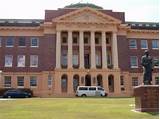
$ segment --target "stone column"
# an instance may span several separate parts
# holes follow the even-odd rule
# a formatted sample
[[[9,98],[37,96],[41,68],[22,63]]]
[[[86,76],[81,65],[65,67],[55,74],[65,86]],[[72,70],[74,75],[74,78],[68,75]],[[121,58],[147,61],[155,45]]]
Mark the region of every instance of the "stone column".
[[[116,73],[114,77],[114,92],[116,96],[119,96],[121,92],[120,83],[120,77],[119,73]]]
[[[56,36],[56,66],[57,70],[59,68],[61,68],[61,32],[59,31],[57,31]]]
[[[114,68],[114,69],[118,69],[119,68],[118,65],[118,54],[117,41],[117,34],[118,33],[114,32],[112,34],[112,61]]]
[[[103,83],[103,87],[107,93],[109,93],[108,82],[108,75],[107,74],[103,74],[103,78],[102,79]]]
[[[107,58],[106,45],[106,35],[104,31],[102,33],[102,68],[107,68]]]
[[[59,96],[62,92],[61,91],[61,79],[62,81],[61,77],[61,73],[57,72],[55,72],[54,81],[53,88],[54,86],[54,94],[55,96]]]
[[[67,59],[68,63],[68,68],[72,68],[72,31],[69,31],[68,34],[68,55]]]
[[[68,89],[67,92],[69,96],[72,96],[73,94],[73,78],[72,74],[69,74],[68,77],[68,85],[67,83],[68,87],[67,85]]]
[[[95,68],[96,64],[95,66],[95,32],[93,31],[91,31],[91,47],[90,45],[91,49],[91,68]]]
[[[79,57],[80,63],[80,68],[82,68],[83,70],[84,66],[84,37],[83,39],[84,35],[83,37],[83,31],[80,31],[79,38],[79,55],[80,59]]]

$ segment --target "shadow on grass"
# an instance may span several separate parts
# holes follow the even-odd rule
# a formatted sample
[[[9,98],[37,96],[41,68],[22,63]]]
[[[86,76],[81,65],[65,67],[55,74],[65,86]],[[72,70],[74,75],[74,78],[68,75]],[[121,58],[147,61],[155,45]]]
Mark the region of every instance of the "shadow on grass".
[[[159,113],[157,112],[145,112],[147,113],[154,116],[159,115]]]

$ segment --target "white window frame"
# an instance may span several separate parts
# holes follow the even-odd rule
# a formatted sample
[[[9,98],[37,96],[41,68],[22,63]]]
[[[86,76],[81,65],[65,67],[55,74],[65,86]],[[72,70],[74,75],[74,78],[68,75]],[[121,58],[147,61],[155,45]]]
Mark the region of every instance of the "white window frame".
[[[52,86],[52,76],[50,75],[48,75],[48,80],[47,85],[48,83],[48,88],[51,88]]]
[[[133,68],[138,68],[138,57],[136,56],[130,56],[130,67]],[[136,65],[134,67],[132,64],[132,60],[131,62],[132,58],[136,58]]]
[[[132,49],[137,49],[137,40],[135,39],[129,39],[129,48]],[[134,41],[135,43],[135,47],[131,47],[130,43],[132,42],[130,41]]]
[[[32,37],[30,41],[30,47],[36,48],[39,47],[39,38],[33,37]],[[32,43],[33,38],[34,39],[37,39],[37,46],[33,46]]]
[[[25,55],[18,55],[17,58],[17,67],[25,67],[26,63],[25,65],[26,62],[25,59]],[[19,64],[21,64],[23,63],[20,63],[19,59],[20,60],[19,56],[20,58],[22,56],[24,58],[24,62],[23,60],[24,65],[23,66]]]
[[[24,83],[25,77],[23,76],[17,76],[17,87],[20,88],[24,88]],[[19,78],[18,80],[19,77],[23,77],[23,86],[19,86],[18,84],[20,83],[18,82]]]
[[[12,77],[10,76],[4,76],[4,83],[3,84],[4,88],[11,88],[12,86]],[[10,84],[6,84],[6,83],[5,79],[6,81],[5,77],[10,77]]]
[[[141,49],[148,49],[148,41],[143,39],[144,40],[139,41],[141,42]],[[142,48],[142,41],[144,41],[145,41],[146,47],[147,48]],[[143,43],[144,43],[144,42],[143,42]]]
[[[26,47],[26,38],[24,37],[25,42],[25,46],[21,46],[19,45],[20,39],[20,38],[24,38],[22,37],[21,36],[18,40],[18,47],[22,48]]]
[[[152,40],[152,49],[157,50],[159,49],[159,40]],[[157,41],[157,45],[158,47],[157,48],[153,48],[153,41]]]
[[[38,67],[38,55],[30,55],[30,67]],[[35,64],[32,62],[35,62],[31,60],[35,60],[37,63],[36,65],[32,65]],[[33,58],[36,57],[36,59]]]
[[[159,58],[157,57],[153,57],[153,60],[157,59],[159,62]],[[159,66],[154,66],[154,68],[159,68]]]
[[[96,52],[96,66],[101,66],[102,62],[101,63],[102,59],[101,61],[101,56],[100,52]]]
[[[30,76],[30,82],[29,83],[30,83],[30,86],[31,88],[37,88],[38,84],[37,76]],[[36,86],[33,86],[31,85],[31,80],[36,80]],[[33,77],[34,77],[34,78]],[[32,79],[33,78],[33,79]]]
[[[4,66],[7,67],[12,67],[13,65],[13,55],[5,55],[5,62]],[[7,65],[6,60],[7,62],[7,56],[12,58],[9,60],[11,60],[10,65]]]
[[[8,37],[6,40],[6,45],[5,43],[6,47],[14,47],[14,39],[12,37]],[[7,45],[7,40],[8,40],[11,39],[13,40],[13,45]]]
[[[139,81],[138,77],[132,77],[132,84],[133,88],[134,87],[139,85]],[[137,85],[134,85],[133,84],[135,84],[135,79],[137,81]]]
[[[78,54],[74,53],[76,54],[73,54],[72,59],[72,64],[75,66],[79,65],[79,58]]]

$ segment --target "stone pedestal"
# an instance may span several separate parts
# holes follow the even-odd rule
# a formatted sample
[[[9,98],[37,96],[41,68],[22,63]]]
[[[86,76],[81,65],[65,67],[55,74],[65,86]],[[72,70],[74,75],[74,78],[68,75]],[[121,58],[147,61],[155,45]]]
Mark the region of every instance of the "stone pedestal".
[[[157,85],[141,85],[139,86],[138,86],[134,88],[135,104],[135,109],[136,111],[147,112],[158,112],[159,110],[159,86]]]

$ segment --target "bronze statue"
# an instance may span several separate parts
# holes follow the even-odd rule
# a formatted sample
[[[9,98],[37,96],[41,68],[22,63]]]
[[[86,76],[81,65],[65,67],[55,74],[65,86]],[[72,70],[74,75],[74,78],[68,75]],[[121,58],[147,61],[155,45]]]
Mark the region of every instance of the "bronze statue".
[[[151,56],[149,56],[149,52],[147,49],[144,53],[144,57],[143,55],[141,59],[141,63],[142,65],[144,70],[143,73],[144,73],[143,76],[143,81],[144,85],[151,85],[152,77],[153,66],[153,62]]]

